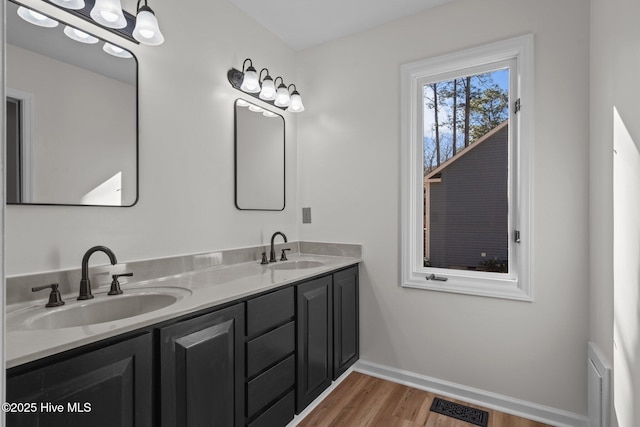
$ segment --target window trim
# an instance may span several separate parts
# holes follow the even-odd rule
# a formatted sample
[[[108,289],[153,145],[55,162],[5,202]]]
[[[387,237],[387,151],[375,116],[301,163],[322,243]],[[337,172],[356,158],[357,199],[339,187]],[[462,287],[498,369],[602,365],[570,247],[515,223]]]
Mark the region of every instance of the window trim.
[[[531,223],[532,169],[534,69],[533,58],[534,52],[533,35],[529,34],[421,61],[401,65],[401,222],[401,286],[406,287],[526,301],[533,301],[533,288],[531,268],[532,227]],[[510,138],[516,138],[510,157],[510,167],[514,170],[510,173],[509,196],[514,199],[510,206],[514,211],[510,218],[510,234],[515,230],[520,231],[520,243],[510,244],[509,261],[510,274],[465,271],[423,267],[423,207],[423,150],[421,106],[422,94],[421,81],[450,75],[455,73],[515,59],[516,73],[510,73]],[[425,279],[431,273],[448,278],[444,282]],[[515,111],[513,104],[516,98],[520,98],[520,112]]]

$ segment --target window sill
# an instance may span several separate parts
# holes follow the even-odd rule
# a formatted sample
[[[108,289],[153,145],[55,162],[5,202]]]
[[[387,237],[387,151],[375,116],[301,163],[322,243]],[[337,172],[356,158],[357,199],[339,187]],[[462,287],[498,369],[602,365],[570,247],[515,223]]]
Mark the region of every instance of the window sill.
[[[447,276],[448,281],[443,281],[425,280],[426,273],[414,273],[411,278],[402,280],[402,287],[470,295],[530,302],[533,302],[533,297],[529,291],[521,288],[516,279],[493,279],[482,277]]]

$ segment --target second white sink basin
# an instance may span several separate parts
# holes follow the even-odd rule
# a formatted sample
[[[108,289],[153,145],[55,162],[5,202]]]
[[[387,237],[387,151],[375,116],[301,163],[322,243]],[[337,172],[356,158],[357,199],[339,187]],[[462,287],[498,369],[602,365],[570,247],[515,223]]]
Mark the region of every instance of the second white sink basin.
[[[304,269],[315,268],[324,266],[324,263],[319,261],[303,260],[299,260],[297,261],[287,261],[280,263],[273,264],[271,267],[276,270],[291,270]]]
[[[21,329],[57,329],[98,324],[128,318],[158,310],[169,306],[190,295],[191,291],[187,289],[174,287],[163,287],[159,288],[144,288],[124,290],[123,294],[109,297],[105,294],[96,294],[94,299],[82,301],[72,300],[66,300],[67,304],[56,308],[32,307],[8,313],[6,319],[8,328]]]

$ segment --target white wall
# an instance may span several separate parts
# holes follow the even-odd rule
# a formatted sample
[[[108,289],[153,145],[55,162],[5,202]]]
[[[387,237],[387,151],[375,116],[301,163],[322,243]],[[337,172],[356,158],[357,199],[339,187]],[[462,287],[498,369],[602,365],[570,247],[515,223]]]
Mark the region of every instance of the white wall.
[[[635,84],[640,66],[640,27],[638,23],[640,4],[633,0],[591,0],[591,79],[590,202],[590,339],[594,341],[613,365],[614,397],[611,425],[630,426],[640,425],[640,352],[640,305],[638,259],[640,224],[638,218],[640,177],[638,173],[640,141],[640,107],[637,101],[640,96],[640,88]]]
[[[83,252],[95,244],[108,245],[124,261],[255,245],[266,243],[274,231],[281,230],[292,240],[297,240],[296,128],[294,115],[284,113],[287,124],[287,208],[282,212],[240,212],[234,206],[233,102],[239,94],[227,81],[227,71],[232,67],[241,68],[244,59],[251,56],[256,67],[268,67],[272,75],[282,75],[286,82],[296,82],[293,51],[227,1],[202,1],[192,4],[164,1],[153,5],[166,39],[165,45],[157,47],[144,47],[125,42],[105,31],[97,33],[132,50],[139,60],[139,183],[140,187],[139,202],[131,208],[8,206],[6,221],[6,274],[12,275],[67,268],[79,268]],[[85,29],[86,24],[43,2],[28,0],[28,4],[36,5],[49,14],[60,17]],[[107,262],[96,257],[95,263]]]
[[[300,205],[312,207],[313,224],[299,226],[301,239],[363,243],[364,247],[364,266],[361,277],[361,331],[362,359],[580,414],[586,414],[586,348],[588,333],[588,227],[589,3],[585,1],[462,0],[385,26],[301,52],[299,59],[300,85],[307,110],[298,119]],[[401,288],[399,283],[400,81],[399,72],[401,64],[527,33],[535,34],[535,117],[533,213],[533,272],[536,302],[527,303]]]

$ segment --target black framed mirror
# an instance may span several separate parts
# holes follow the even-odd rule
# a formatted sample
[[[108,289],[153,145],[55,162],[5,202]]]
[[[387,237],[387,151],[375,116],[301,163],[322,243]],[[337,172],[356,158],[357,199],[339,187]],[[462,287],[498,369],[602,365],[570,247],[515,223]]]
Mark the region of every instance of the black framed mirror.
[[[272,111],[242,99],[237,99],[234,104],[235,110],[235,206],[241,210],[257,210],[280,211],[285,209],[285,122],[283,116]]]
[[[70,27],[60,20],[55,27],[44,27],[31,24],[17,15],[22,4],[6,0],[6,29],[7,161],[7,204],[95,206],[133,206],[138,200],[138,61],[132,53],[98,38],[82,29]],[[31,7],[27,9],[47,17]]]

